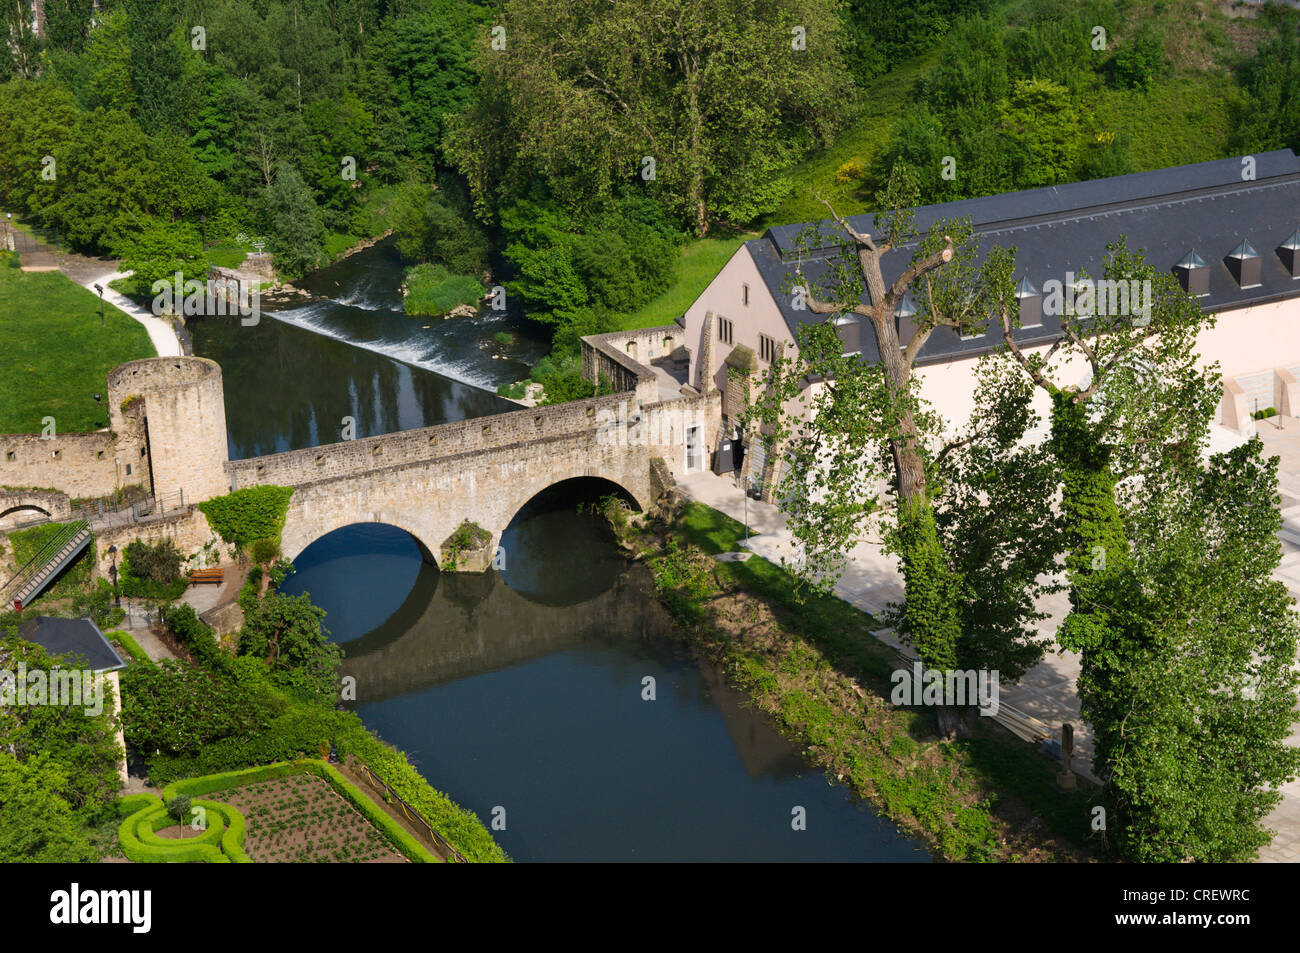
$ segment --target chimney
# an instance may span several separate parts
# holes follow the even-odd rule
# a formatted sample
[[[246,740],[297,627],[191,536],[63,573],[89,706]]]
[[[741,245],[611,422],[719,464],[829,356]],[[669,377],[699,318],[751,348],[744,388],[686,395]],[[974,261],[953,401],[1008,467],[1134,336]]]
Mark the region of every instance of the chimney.
[[[851,313],[837,315],[833,322],[837,333],[842,343],[844,354],[861,353],[861,325],[859,317],[855,314]]]
[[[895,310],[896,327],[899,341],[901,347],[906,347],[918,328],[916,317],[917,313],[910,288]]]
[[[1244,240],[1223,259],[1234,279],[1241,288],[1251,288],[1261,286],[1261,262],[1259,254],[1248,241]]]
[[[1018,285],[1016,294],[1019,304],[1019,315],[1021,327],[1042,327],[1042,294],[1029,280],[1027,276]]]
[[[1283,243],[1277,250],[1278,255],[1284,266],[1293,279],[1300,279],[1300,228],[1287,239]]]
[[[1190,250],[1174,267],[1173,272],[1186,292],[1194,296],[1207,296],[1209,292],[1209,269],[1205,262],[1194,250]]]

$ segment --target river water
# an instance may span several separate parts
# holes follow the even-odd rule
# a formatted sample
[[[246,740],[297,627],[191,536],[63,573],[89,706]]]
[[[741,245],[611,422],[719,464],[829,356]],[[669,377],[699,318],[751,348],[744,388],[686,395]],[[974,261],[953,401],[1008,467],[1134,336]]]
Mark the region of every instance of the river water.
[[[302,553],[284,591],[306,593],[327,612],[326,627],[346,652],[344,670],[358,679],[355,709],[369,728],[404,751],[432,784],[480,816],[507,852],[518,861],[930,861],[923,847],[822,775],[708,665],[699,663],[676,641],[643,566],[627,564],[598,518],[579,511],[579,505],[611,491],[611,484],[571,480],[538,496],[516,516],[502,539],[507,566],[481,575],[446,574],[423,562],[415,542],[401,530],[381,524],[358,524],[325,536]],[[498,412],[512,405],[479,387],[519,378],[543,350],[516,315],[448,322],[410,320],[397,311],[400,268],[385,246],[359,254],[304,284],[323,299],[264,319],[252,329],[213,320],[195,324],[195,352],[223,364],[232,457],[332,442],[342,416],[354,416],[357,437]],[[516,336],[509,348],[498,348],[493,335],[503,328]]]

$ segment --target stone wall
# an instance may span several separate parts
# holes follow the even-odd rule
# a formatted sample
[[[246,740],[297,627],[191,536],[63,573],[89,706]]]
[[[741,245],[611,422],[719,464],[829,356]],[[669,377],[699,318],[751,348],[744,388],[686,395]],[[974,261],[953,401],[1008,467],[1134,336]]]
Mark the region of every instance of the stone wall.
[[[602,375],[608,379],[615,392],[635,391],[645,403],[657,400],[657,377],[647,365],[651,362],[667,358],[683,341],[684,330],[675,324],[650,328],[585,336],[581,340],[584,379],[598,384]]]
[[[226,467],[231,490],[258,484],[299,485],[490,450],[513,447],[516,454],[524,444],[590,432],[603,408],[614,407],[627,396],[615,394],[552,406],[517,411],[254,458],[229,462]]]
[[[165,539],[171,539],[179,551],[187,556],[197,552],[214,536],[204,516],[193,506],[184,511],[163,516],[147,517],[137,522],[111,527],[97,526],[94,531],[97,575],[107,577],[112,558],[108,552],[109,546],[116,546],[119,552],[117,558],[120,567],[122,549],[137,539],[149,545],[155,545]]]
[[[136,480],[120,477],[113,436],[108,430],[89,433],[58,434],[47,439],[37,434],[0,435],[0,485],[15,487],[36,487],[61,491],[73,497],[91,497],[111,494],[117,487]]]
[[[18,524],[47,518],[58,521],[65,521],[71,517],[71,502],[67,494],[55,491],[25,490],[0,491],[0,533],[13,528]]]

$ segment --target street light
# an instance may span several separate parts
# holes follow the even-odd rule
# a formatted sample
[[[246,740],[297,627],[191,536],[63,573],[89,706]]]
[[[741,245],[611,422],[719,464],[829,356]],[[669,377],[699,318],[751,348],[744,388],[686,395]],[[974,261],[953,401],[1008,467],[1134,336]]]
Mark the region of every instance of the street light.
[[[100,302],[101,328],[105,326],[105,316],[103,302],[103,298],[104,288],[99,284],[97,283],[93,285],[95,291],[99,294]]]
[[[120,608],[120,593],[117,586],[118,571],[116,566],[115,555],[118,548],[114,545],[110,545],[108,552],[113,560],[110,569],[110,576],[114,590],[115,602],[115,607]]]

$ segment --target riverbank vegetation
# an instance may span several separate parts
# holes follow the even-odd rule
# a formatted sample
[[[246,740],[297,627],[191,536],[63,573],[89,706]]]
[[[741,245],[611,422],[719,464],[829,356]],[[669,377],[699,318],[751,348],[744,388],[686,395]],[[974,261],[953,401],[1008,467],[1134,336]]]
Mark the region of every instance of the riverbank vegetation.
[[[0,251],[0,338],[5,344],[0,350],[0,433],[41,433],[46,427],[45,417],[53,417],[55,433],[86,432],[108,427],[110,411],[104,398],[106,377],[112,368],[129,361],[155,356],[156,352],[143,325],[110,304],[103,303],[105,326],[100,323],[100,299],[58,272],[22,272],[19,268],[16,254]]]
[[[1081,860],[1105,855],[1102,838],[1090,835],[1088,806],[1097,800],[1096,791],[1059,792],[1053,783],[1057,764],[995,726],[980,723],[973,734],[953,742],[941,742],[932,710],[891,706],[891,674],[899,664],[895,652],[872,635],[880,622],[833,595],[809,593],[798,578],[759,556],[735,562],[717,562],[715,554],[742,550],[743,525],[716,511],[692,502],[667,522],[652,522],[642,528],[615,518],[626,546],[651,568],[662,600],[694,648],[723,667],[730,679],[776,720],[783,732],[804,746],[807,758],[922,840],[938,855],[948,860]]]

